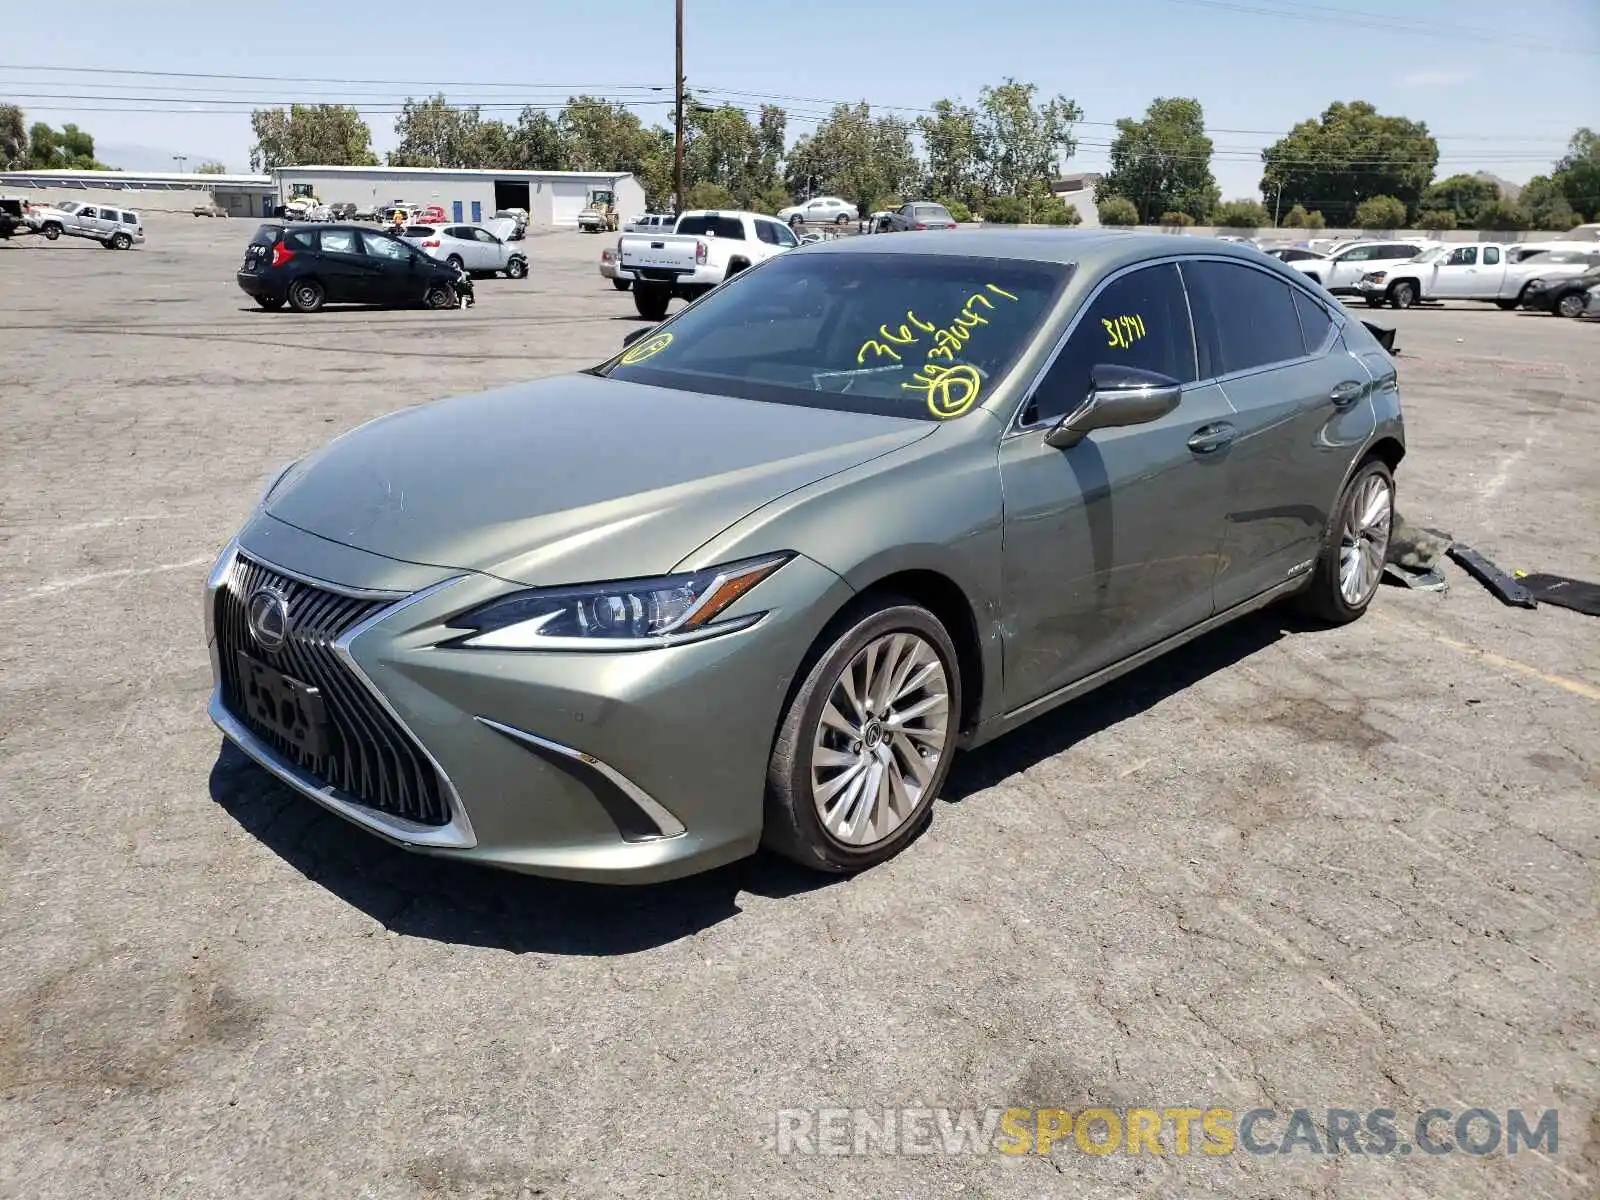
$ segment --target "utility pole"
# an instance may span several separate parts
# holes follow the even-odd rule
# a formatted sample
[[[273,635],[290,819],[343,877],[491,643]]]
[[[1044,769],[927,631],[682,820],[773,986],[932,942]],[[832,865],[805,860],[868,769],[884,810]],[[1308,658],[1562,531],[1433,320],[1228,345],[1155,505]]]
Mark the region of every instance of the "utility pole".
[[[183,155],[172,155],[174,161],[178,166],[181,174],[183,167],[187,160],[187,156]]]
[[[684,198],[683,185],[684,134],[683,128],[684,110],[684,92],[683,33],[684,25],[683,0],[676,0],[675,75],[675,148],[674,213],[682,215]]]

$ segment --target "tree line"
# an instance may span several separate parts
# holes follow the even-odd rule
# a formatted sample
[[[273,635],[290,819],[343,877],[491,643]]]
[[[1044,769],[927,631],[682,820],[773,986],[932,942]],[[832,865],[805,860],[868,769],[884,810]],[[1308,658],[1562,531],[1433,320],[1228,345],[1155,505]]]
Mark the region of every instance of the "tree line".
[[[1198,99],[1156,98],[1141,117],[1119,119],[1109,150],[1109,168],[1095,190],[1102,224],[1402,228],[1567,229],[1600,212],[1600,136],[1586,126],[1573,133],[1566,154],[1509,200],[1493,180],[1463,173],[1436,180],[1440,148],[1425,123],[1379,112],[1370,102],[1335,102],[1262,150],[1261,199],[1222,200],[1212,169],[1214,150]],[[800,196],[833,193],[870,212],[916,197],[944,202],[961,220],[976,214],[991,222],[1077,223],[1080,215],[1050,188],[1079,146],[1075,131],[1083,110],[1065,95],[1043,96],[1035,85],[1008,78],[981,90],[975,105],[941,98],[914,119],[874,110],[868,102],[835,105],[813,130],[789,144],[789,115],[780,105],[762,104],[758,110],[686,96],[684,123],[685,206],[741,207],[773,212]],[[526,106],[515,121],[486,118],[478,106],[452,105],[443,93],[406,101],[394,124],[396,147],[384,157],[388,165],[491,169],[630,171],[639,179],[654,210],[672,203],[675,157],[673,129],[646,123],[625,104],[594,95],[574,95],[557,113]],[[288,165],[379,165],[369,126],[355,107],[330,103],[254,110],[251,170]],[[94,168],[93,138],[75,126],[25,128],[21,109],[0,103],[0,162],[9,167]]]

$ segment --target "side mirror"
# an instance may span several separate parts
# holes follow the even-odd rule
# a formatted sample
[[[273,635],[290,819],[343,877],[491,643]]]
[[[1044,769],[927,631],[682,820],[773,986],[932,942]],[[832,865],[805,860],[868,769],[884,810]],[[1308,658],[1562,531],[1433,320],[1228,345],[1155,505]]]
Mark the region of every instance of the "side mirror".
[[[644,326],[635,329],[626,334],[622,340],[622,343],[625,348],[653,331],[654,326]]]
[[[1061,419],[1045,436],[1046,444],[1059,449],[1072,448],[1096,429],[1146,424],[1172,413],[1180,403],[1182,386],[1178,381],[1158,373],[1122,365],[1102,363],[1092,369],[1090,394],[1081,406]]]

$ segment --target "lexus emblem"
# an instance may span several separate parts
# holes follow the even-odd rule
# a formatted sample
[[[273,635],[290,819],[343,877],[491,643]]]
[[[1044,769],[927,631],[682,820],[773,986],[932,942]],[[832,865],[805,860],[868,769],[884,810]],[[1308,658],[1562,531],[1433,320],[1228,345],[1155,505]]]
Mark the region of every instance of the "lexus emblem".
[[[274,651],[284,646],[289,630],[289,610],[287,597],[275,589],[263,587],[253,592],[247,601],[246,612],[248,627],[255,641],[265,650]]]

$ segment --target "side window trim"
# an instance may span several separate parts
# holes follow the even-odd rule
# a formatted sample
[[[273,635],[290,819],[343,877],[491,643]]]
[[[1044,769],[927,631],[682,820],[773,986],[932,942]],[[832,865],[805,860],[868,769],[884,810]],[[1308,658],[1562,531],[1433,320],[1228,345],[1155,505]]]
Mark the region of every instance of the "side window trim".
[[[1057,339],[1048,356],[1022,390],[1015,409],[1007,420],[1003,439],[1037,430],[1055,422],[1049,419],[1023,424],[1021,420],[1037,390],[1055,364],[1067,344],[1099,297],[1110,285],[1139,270],[1170,264],[1177,265],[1180,285],[1184,292],[1185,306],[1190,315],[1191,344],[1194,351],[1197,374],[1200,369],[1193,312],[1182,276],[1181,263],[1192,256],[1171,256],[1128,264],[1102,279],[1080,304],[1072,319]],[[1203,377],[1183,385],[1185,390],[1210,382]]]

